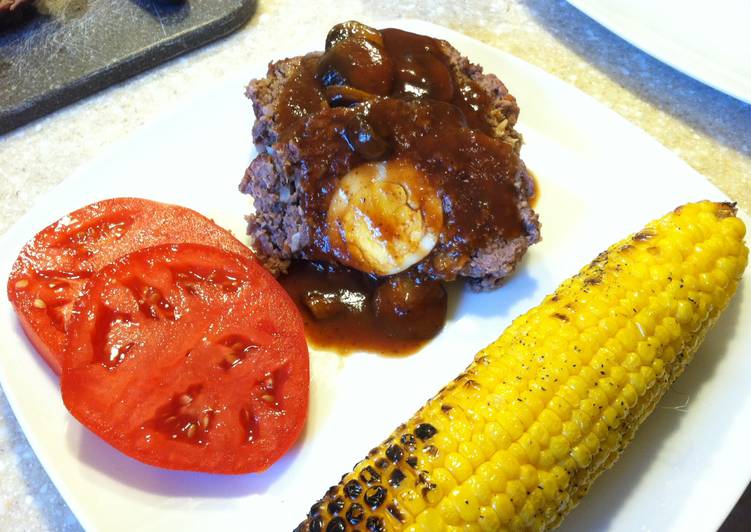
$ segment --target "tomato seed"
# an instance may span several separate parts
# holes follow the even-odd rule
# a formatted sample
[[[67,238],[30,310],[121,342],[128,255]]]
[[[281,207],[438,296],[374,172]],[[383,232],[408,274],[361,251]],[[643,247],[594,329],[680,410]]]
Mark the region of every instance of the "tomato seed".
[[[41,299],[38,298],[33,301],[33,305],[35,308],[42,309],[46,308],[46,303]]]
[[[269,392],[271,392],[274,390],[274,386],[273,377],[269,374],[261,383],[263,389]]]
[[[145,300],[149,303],[153,305],[158,303],[160,301],[161,297],[160,293],[155,289],[151,288],[149,288],[145,295]]]
[[[198,426],[194,423],[191,423],[188,428],[187,431],[187,437],[190,439],[194,438],[196,434]]]
[[[238,357],[231,353],[229,353],[224,356],[223,364],[222,365],[225,369],[229,369],[235,366],[240,361],[239,357]]]
[[[18,289],[22,289],[26,288],[29,284],[29,282],[27,279],[23,279],[18,281],[15,283],[15,288]]]
[[[269,404],[275,404],[275,398],[271,395],[267,394],[263,394],[261,398],[263,401]]]
[[[184,406],[188,405],[192,402],[193,398],[189,395],[185,394],[179,397],[179,403]]]

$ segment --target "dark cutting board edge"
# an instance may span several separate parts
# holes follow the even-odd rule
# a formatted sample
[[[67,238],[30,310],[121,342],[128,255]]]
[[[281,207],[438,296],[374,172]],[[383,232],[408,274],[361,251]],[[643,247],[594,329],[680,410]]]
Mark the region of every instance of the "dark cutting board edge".
[[[136,52],[125,55],[87,75],[68,81],[58,88],[49,89],[10,108],[0,107],[0,134],[6,133],[59,109],[179,56],[227,35],[238,29],[249,20],[255,10],[257,0],[243,0],[238,7],[219,17],[189,28],[144,47]]]

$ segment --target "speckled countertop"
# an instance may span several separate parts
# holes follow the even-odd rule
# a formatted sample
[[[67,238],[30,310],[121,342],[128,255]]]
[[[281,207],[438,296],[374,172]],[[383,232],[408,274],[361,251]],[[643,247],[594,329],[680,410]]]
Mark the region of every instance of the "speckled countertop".
[[[578,87],[643,129],[707,177],[745,210],[751,213],[751,107],[703,85],[647,56],[565,3],[546,0],[432,0],[428,1],[384,0],[379,2],[323,0],[304,2],[289,0],[260,0],[257,12],[242,30],[221,41],[79,103],[0,138],[0,234],[35,204],[35,199],[67,177],[77,167],[97,154],[105,147],[130,134],[175,103],[215,84],[217,79],[236,75],[263,60],[277,57],[282,49],[276,37],[282,32],[314,32],[321,35],[335,22],[355,18],[384,19],[403,17],[423,19],[455,29],[511,53]],[[0,531],[75,530],[81,529],[30,449],[3,394],[0,390]]]

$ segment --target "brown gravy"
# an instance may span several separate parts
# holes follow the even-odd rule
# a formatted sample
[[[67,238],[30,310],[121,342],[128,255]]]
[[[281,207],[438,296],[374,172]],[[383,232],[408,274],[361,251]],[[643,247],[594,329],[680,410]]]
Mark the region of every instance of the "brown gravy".
[[[376,352],[386,355],[405,355],[416,351],[442,329],[446,314],[446,293],[439,281],[420,281],[404,274],[383,281],[351,269],[334,268],[304,261],[296,261],[279,280],[298,307],[303,317],[307,337],[311,344],[343,353],[362,350]],[[409,290],[410,304],[405,306],[403,295]],[[401,294],[398,289],[400,283],[406,283]]]
[[[514,147],[498,138],[489,120],[494,102],[486,90],[456,71],[440,40],[395,29],[375,30],[354,22],[336,25],[327,37],[326,52],[305,55],[293,76],[284,83],[277,114],[281,142],[293,147],[293,162],[303,170],[296,185],[308,224],[307,246],[298,253],[300,258],[280,280],[303,314],[307,335],[313,344],[342,351],[365,350],[402,355],[416,350],[442,329],[446,312],[446,294],[439,280],[453,280],[474,254],[502,236],[510,240],[524,233],[517,188],[525,169]],[[443,224],[439,240],[429,254],[405,272],[381,279],[334,265],[349,263],[346,247],[330,241],[327,212],[340,179],[352,169],[367,162],[397,159],[408,162],[429,178],[443,205]]]
[[[523,171],[523,164],[512,146],[495,137],[488,121],[492,100],[476,82],[457,76],[439,40],[395,29],[374,30],[342,25],[329,34],[327,51],[307,55],[293,77],[285,83],[278,114],[282,139],[292,142],[304,172],[299,184],[301,205],[308,219],[309,231],[308,245],[299,255],[304,259],[325,262],[345,262],[347,251],[330,243],[326,213],[339,179],[353,168],[366,162],[399,158],[410,162],[429,177],[444,205],[444,226],[440,241],[429,255],[413,267],[422,274],[451,281],[475,252],[500,235],[511,239],[523,233],[523,224],[517,207],[518,197],[515,182]]]

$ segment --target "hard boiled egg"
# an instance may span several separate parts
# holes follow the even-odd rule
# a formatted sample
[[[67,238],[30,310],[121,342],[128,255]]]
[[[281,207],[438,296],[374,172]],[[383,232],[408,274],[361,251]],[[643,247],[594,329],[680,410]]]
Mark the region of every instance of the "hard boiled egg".
[[[341,251],[341,260],[349,266],[365,272],[380,275],[389,275],[404,271],[427,256],[436,244],[443,225],[442,204],[437,192],[425,174],[408,161],[397,159],[391,161],[362,164],[344,175],[332,197],[327,214],[329,240],[333,247]]]

